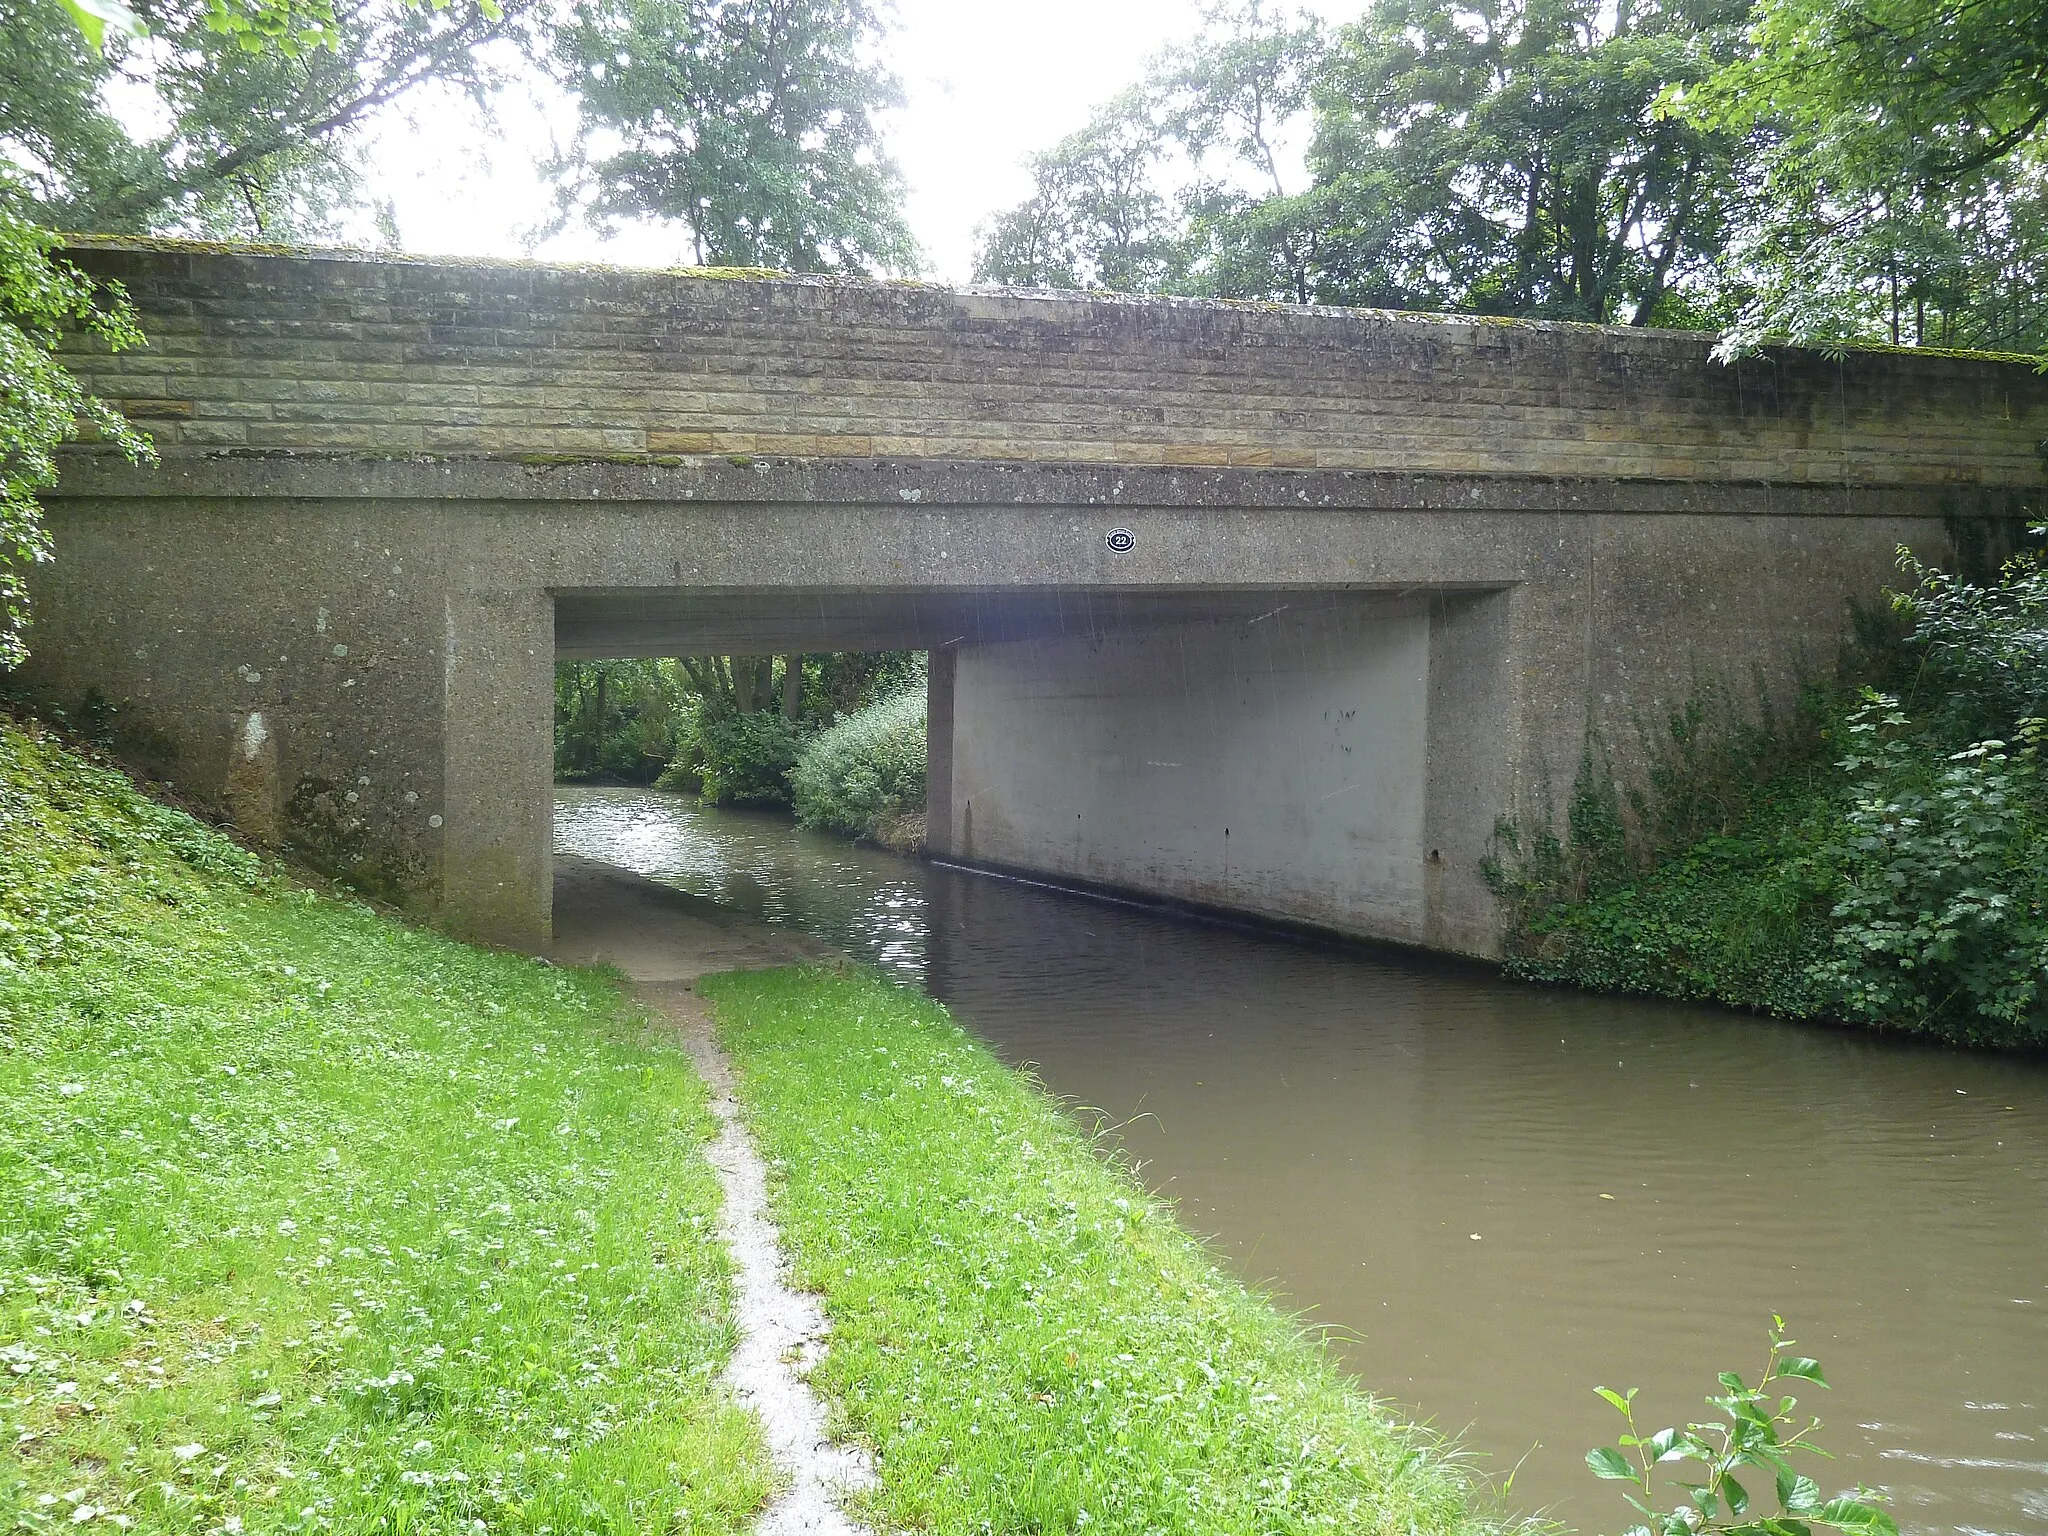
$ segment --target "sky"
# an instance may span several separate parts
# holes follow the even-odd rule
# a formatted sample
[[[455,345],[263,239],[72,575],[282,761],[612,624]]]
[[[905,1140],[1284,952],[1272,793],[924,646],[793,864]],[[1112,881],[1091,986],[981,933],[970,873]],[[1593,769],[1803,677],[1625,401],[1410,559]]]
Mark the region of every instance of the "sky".
[[[1093,107],[1136,79],[1159,48],[1191,37],[1199,27],[1201,0],[1036,0],[1020,5],[977,0],[895,0],[896,20],[887,59],[903,83],[906,105],[885,121],[886,140],[906,178],[908,219],[925,255],[925,276],[955,284],[970,280],[975,229],[993,213],[1021,201],[1031,189],[1025,158],[1083,125]],[[549,195],[533,168],[573,126],[573,114],[563,100],[510,99],[501,104],[498,124],[483,141],[431,101],[383,124],[372,147],[375,191],[391,199],[403,249],[422,254],[522,256],[658,265],[687,262],[689,253],[680,228],[651,226],[626,230],[608,243],[578,227],[531,246],[526,242],[550,211]],[[1364,9],[1324,0],[1307,7],[1332,18]]]

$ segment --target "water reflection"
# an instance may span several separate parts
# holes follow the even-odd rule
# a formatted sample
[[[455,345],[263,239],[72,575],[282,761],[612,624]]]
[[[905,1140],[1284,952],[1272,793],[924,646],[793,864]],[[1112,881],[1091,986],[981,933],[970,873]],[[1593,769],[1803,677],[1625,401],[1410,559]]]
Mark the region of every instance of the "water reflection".
[[[1953,1053],[1725,1014],[1525,988],[1461,969],[1299,944],[904,861],[796,832],[777,818],[702,812],[672,796],[613,790],[563,790],[556,843],[823,937],[937,995],[1010,1060],[1034,1064],[1052,1089],[1114,1120],[1145,1176],[1240,1267],[1336,1334],[1344,1360],[1374,1386],[1488,1452],[1502,1471],[1526,1454],[1514,1497],[1586,1526],[1615,1524],[1619,1503],[1585,1473],[1580,1454],[1614,1432],[1593,1385],[1638,1386],[1658,1423],[1695,1417],[1716,1368],[1755,1369],[1769,1311],[1784,1312],[1837,1385],[1812,1395],[1838,1459],[1813,1469],[1827,1488],[1862,1480],[1891,1489],[1909,1530],[2048,1533],[2048,1063]]]

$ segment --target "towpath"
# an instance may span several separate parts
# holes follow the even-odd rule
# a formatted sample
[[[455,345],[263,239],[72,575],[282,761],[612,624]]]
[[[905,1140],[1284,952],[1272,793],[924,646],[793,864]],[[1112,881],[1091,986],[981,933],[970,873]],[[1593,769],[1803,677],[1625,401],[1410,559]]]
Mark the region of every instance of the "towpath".
[[[555,961],[573,964],[609,963],[625,974],[644,1003],[675,1025],[696,1068],[709,1087],[720,1131],[706,1153],[724,1188],[719,1227],[735,1264],[735,1307],[740,1337],[724,1378],[737,1400],[758,1413],[784,1487],[756,1524],[757,1536],[866,1536],[841,1507],[842,1496],[872,1481],[866,1455],[828,1440],[825,1409],[804,1378],[825,1347],[827,1323],[815,1297],[791,1289],[766,1197],[767,1171],[741,1120],[729,1063],[716,1041],[708,1008],[692,989],[698,977],[717,972],[841,958],[816,940],[742,919],[699,898],[592,861],[557,856]]]

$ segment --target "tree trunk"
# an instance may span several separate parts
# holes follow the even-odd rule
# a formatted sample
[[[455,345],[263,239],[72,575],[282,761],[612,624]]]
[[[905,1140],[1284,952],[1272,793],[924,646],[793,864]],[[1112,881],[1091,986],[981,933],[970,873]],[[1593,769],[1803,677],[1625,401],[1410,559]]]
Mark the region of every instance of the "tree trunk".
[[[803,657],[797,653],[785,656],[782,701],[782,709],[785,720],[793,726],[798,720],[801,708],[803,688]]]
[[[732,675],[735,707],[740,714],[752,713],[757,706],[755,685],[757,676],[752,658],[737,657],[732,659]]]

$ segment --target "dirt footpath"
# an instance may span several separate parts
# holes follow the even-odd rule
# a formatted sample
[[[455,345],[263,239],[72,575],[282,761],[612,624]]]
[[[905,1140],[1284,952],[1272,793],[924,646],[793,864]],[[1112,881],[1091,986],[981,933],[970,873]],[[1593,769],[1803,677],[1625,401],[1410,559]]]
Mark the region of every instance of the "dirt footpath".
[[[725,970],[764,968],[806,962],[839,963],[844,957],[829,946],[794,931],[770,927],[722,909],[714,903],[617,868],[574,856],[555,856],[555,937],[549,957],[562,964],[612,964],[637,985],[691,983],[699,976]]]
[[[696,978],[713,972],[842,959],[836,951],[807,937],[745,920],[702,900],[612,867],[581,859],[556,857],[554,960],[566,964],[608,964],[624,972],[643,1001],[676,1025],[695,1066],[711,1089],[711,1106],[722,1128],[706,1153],[724,1188],[718,1228],[735,1261],[735,1313],[741,1336],[724,1378],[735,1399],[758,1414],[784,1487],[756,1523],[757,1536],[866,1536],[839,1506],[844,1494],[872,1483],[872,1468],[859,1449],[832,1445],[826,1434],[826,1412],[804,1378],[826,1347],[827,1324],[815,1296],[791,1290],[766,1198],[767,1171],[741,1120],[729,1064],[714,1038],[708,1009],[690,988]]]

